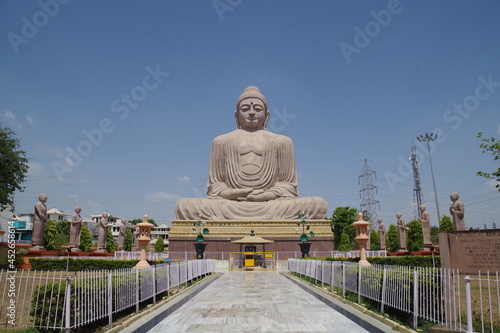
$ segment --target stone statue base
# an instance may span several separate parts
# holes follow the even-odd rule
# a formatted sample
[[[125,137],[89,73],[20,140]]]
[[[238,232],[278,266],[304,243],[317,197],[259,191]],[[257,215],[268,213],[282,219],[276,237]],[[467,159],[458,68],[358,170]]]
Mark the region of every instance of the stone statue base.
[[[249,236],[253,231],[255,235],[269,240],[273,240],[275,243],[266,244],[265,248],[267,252],[286,251],[298,251],[300,255],[300,250],[297,244],[300,240],[300,236],[302,233],[302,226],[299,227],[300,220],[235,221],[227,220],[209,220],[202,226],[209,229],[209,234],[204,235],[207,245],[206,252],[240,252],[240,245],[230,242]],[[172,220],[172,226],[169,236],[169,252],[189,252],[194,250],[192,244],[195,240],[197,234],[192,229],[194,228],[193,223],[198,223],[198,220]],[[318,251],[333,251],[333,234],[330,227],[331,220],[308,220],[306,226],[310,226],[310,230],[305,232],[313,231],[315,236],[308,239],[312,243],[311,252]]]

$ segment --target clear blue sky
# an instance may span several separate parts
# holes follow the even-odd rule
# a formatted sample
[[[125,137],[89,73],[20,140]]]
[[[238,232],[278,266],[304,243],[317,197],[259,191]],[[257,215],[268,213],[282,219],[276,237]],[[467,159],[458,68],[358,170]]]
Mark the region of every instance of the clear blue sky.
[[[210,145],[215,136],[234,130],[235,101],[246,86],[257,85],[266,96],[272,116],[270,130],[293,138],[299,176],[299,196],[321,196],[329,202],[329,217],[337,206],[360,207],[358,178],[365,158],[376,173],[378,192],[374,198],[380,201],[379,215],[387,225],[395,223],[395,213],[400,210],[407,222],[413,218],[413,180],[405,165],[417,135],[437,130],[441,136],[433,149],[432,159],[441,214],[449,214],[449,192],[457,191],[465,205],[467,226],[500,225],[500,194],[489,181],[475,175],[477,171],[493,171],[499,166],[490,155],[482,154],[476,134],[481,130],[487,137],[500,137],[500,1],[247,1],[72,1],[62,0],[20,1],[8,0],[0,2],[0,123],[15,130],[31,163],[25,191],[15,195],[18,213],[31,213],[39,192],[48,194],[48,205],[70,213],[80,204],[84,218],[103,211],[132,220],[147,214],[161,224],[175,218],[174,205],[178,198],[205,195]],[[428,157],[423,155],[420,161],[423,194],[434,225],[438,224]]]

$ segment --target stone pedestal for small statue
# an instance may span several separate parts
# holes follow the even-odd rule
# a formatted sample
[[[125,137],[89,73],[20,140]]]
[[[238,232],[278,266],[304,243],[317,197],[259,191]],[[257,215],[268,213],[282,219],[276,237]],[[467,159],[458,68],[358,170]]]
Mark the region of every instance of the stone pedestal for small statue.
[[[308,258],[309,256],[310,248],[312,243],[308,242],[301,242],[303,243],[298,243],[298,244],[300,247],[302,255],[302,258]]]
[[[368,231],[368,227],[371,223],[363,220],[363,214],[359,212],[358,217],[358,221],[351,224],[356,228],[356,235],[355,239],[359,245],[360,251],[360,259],[358,263],[359,266],[372,266],[367,260],[366,252],[367,244],[369,238]]]
[[[199,242],[195,243],[194,244],[196,252],[196,259],[202,259],[204,258],[204,254],[205,248],[207,245],[207,244]]]
[[[148,222],[148,216],[144,214],[143,222],[136,224],[139,229],[139,236],[137,239],[139,243],[141,248],[141,252],[140,261],[133,268],[138,269],[151,268],[147,260],[146,249],[151,239],[150,237],[153,224]]]

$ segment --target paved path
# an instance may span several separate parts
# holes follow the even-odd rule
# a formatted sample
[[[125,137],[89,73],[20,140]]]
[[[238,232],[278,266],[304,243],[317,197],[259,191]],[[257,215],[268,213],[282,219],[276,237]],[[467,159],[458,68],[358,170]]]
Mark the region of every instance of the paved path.
[[[344,333],[355,332],[394,332],[387,326],[355,310],[361,317],[354,315],[342,308],[342,303],[333,304],[327,299],[320,300],[308,291],[310,289],[275,271],[231,271],[222,274],[211,282],[207,282],[201,291],[192,290],[184,295],[185,300],[176,301],[177,305],[168,303],[153,315],[146,316],[121,332],[244,332],[340,332]]]

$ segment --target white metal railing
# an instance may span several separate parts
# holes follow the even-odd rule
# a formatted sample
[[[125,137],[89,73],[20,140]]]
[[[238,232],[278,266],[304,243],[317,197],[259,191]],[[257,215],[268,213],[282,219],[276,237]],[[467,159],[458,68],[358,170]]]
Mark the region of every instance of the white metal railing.
[[[355,258],[360,256],[359,250],[355,250],[346,252],[334,251],[310,251],[310,257],[322,257],[345,258]],[[176,260],[187,260],[196,258],[196,251],[191,251],[176,252],[170,251],[166,253],[169,259]],[[204,251],[204,258],[209,259],[224,260],[228,260],[231,252],[215,251]],[[276,251],[276,260],[287,260],[291,258],[300,258],[302,255],[301,251]],[[383,250],[379,251],[367,251],[367,257],[387,257],[387,251]]]
[[[413,314],[413,328],[417,328],[419,318],[464,332],[493,332],[500,327],[500,281],[498,272],[492,274],[479,272],[473,276],[465,276],[460,274],[458,270],[454,270],[435,268],[414,268],[399,266],[387,266],[375,265],[371,267],[363,267],[351,262],[316,260],[310,259],[288,259],[288,271],[313,279],[318,283],[330,285],[331,291],[335,288],[344,295],[348,291],[358,294],[358,302],[364,297],[380,303],[380,310],[383,314],[386,306]]]
[[[140,303],[149,299],[155,304],[157,294],[168,292],[173,288],[179,288],[182,284],[215,272],[217,261],[209,259],[167,263],[140,270],[132,269],[124,269],[104,271],[81,271],[75,272],[26,270],[16,271],[0,271],[0,326],[31,327],[46,329],[61,329],[70,330],[107,317],[111,328],[114,314],[132,307],[138,312]]]

